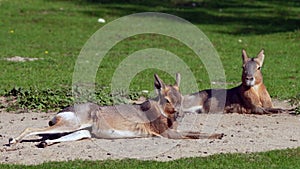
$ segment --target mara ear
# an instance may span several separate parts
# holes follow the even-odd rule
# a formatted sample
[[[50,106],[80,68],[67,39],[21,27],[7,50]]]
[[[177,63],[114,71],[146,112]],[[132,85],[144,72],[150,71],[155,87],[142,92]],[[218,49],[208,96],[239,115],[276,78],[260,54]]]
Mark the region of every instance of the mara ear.
[[[245,49],[242,49],[242,55],[243,65],[248,61],[248,57],[246,52]]]
[[[180,73],[176,73],[176,79],[175,86],[177,86],[179,88],[180,87],[181,77]]]
[[[264,60],[265,55],[264,54],[264,49],[262,49],[258,54],[256,58],[255,57],[255,61],[259,63],[260,67],[262,67]]]
[[[159,77],[157,74],[154,74],[155,80],[154,85],[156,89],[161,90],[159,89],[164,89],[165,88],[165,84],[164,83]]]

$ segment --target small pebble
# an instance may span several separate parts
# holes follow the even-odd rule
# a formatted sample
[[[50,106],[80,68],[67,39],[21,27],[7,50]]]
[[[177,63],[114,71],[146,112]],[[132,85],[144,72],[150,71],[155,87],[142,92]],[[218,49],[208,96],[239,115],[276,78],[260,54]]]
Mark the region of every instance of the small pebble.
[[[228,143],[229,141],[228,140],[224,140],[223,143]]]
[[[106,22],[103,18],[99,18],[98,21],[100,23],[105,23]]]

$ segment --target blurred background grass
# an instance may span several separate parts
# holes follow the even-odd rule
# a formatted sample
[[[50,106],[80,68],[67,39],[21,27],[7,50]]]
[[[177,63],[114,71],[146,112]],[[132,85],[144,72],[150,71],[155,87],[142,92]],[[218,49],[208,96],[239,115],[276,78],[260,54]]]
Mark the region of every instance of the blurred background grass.
[[[98,18],[104,18],[107,23],[123,16],[139,12],[160,12],[172,14],[183,18],[194,24],[206,34],[220,55],[225,70],[228,87],[236,86],[240,82],[241,74],[241,49],[245,48],[250,56],[256,56],[260,49],[264,48],[266,57],[263,69],[264,81],[270,93],[272,98],[284,99],[297,98],[299,94],[300,38],[300,1],[282,1],[250,0],[244,1],[236,0],[222,1],[198,0],[194,1],[182,0],[154,0],[150,1],[142,0],[76,0],[72,1],[64,0],[1,0],[0,5],[0,71],[0,95],[9,95],[13,93],[17,95],[21,93],[27,101],[24,106],[30,106],[26,104],[34,103],[33,108],[41,101],[48,103],[50,107],[64,106],[73,100],[69,98],[72,82],[72,75],[77,57],[81,49],[90,36],[105,24],[97,22]],[[113,73],[120,62],[129,55],[138,50],[149,48],[161,48],[174,53],[187,63],[197,79],[199,90],[211,87],[205,67],[194,60],[199,58],[188,48],[178,41],[171,38],[158,35],[149,34],[131,37],[116,45],[106,56],[99,67],[96,83],[98,94],[98,99],[102,99],[101,105],[111,104],[109,87]],[[140,72],[131,83],[130,89],[135,92],[143,90],[153,90],[153,73],[159,73],[162,79],[166,79],[166,83],[173,83],[174,79],[163,71],[150,69]],[[31,62],[9,62],[3,59],[14,56],[31,57],[44,59]],[[48,92],[53,96],[52,101],[47,98]]]

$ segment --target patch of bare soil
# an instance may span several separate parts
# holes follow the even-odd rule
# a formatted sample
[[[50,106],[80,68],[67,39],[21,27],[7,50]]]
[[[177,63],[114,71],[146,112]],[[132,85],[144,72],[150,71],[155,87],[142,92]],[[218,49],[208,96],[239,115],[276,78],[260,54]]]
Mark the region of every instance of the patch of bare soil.
[[[38,148],[36,145],[40,142],[40,137],[36,136],[31,136],[21,143],[14,146],[7,146],[9,138],[16,136],[27,127],[46,127],[49,121],[56,113],[22,113],[16,114],[3,111],[0,114],[0,163],[37,164],[49,161],[64,161],[77,159],[98,160],[112,159],[133,158],[145,160],[158,160],[163,161],[172,160],[184,157],[193,157],[206,156],[219,153],[234,153],[238,152],[243,153],[267,151],[277,149],[295,148],[300,146],[300,116],[296,116],[287,114],[267,115],[231,114],[187,114],[178,127],[182,130],[190,130],[208,132],[224,133],[226,135],[220,140],[174,140],[162,138],[155,138],[121,139],[112,140],[102,139],[89,139],[73,142],[68,142],[56,144],[45,148]],[[281,102],[274,104],[287,107],[287,103]]]
[[[5,58],[5,60],[13,62],[21,62],[32,61],[41,60],[44,58],[33,58],[25,57],[17,56],[13,56],[15,57]]]

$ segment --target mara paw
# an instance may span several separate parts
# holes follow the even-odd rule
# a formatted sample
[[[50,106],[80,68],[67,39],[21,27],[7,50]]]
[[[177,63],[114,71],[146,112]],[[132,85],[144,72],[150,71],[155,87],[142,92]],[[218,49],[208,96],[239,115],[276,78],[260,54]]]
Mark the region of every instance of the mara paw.
[[[39,148],[43,148],[47,147],[48,144],[44,141],[40,142],[37,146]]]
[[[9,145],[8,143],[9,147],[11,145],[17,144],[17,140],[13,138],[9,138]]]

